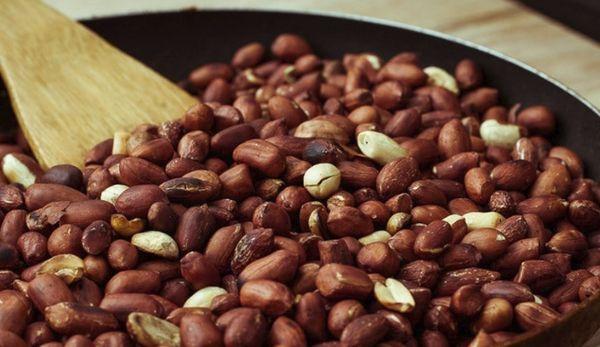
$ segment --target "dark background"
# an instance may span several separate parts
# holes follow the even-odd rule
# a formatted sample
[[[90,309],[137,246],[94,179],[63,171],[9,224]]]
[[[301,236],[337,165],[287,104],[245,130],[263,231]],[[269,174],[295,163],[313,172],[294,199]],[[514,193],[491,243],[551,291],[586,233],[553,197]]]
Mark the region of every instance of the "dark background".
[[[600,0],[520,0],[520,2],[530,8],[558,21],[571,28],[593,39],[597,42],[600,42]]]

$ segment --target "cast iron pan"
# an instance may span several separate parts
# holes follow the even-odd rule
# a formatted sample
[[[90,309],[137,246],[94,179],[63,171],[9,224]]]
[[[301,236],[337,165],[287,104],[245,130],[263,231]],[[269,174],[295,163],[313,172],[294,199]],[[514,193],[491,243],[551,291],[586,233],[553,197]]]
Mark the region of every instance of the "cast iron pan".
[[[316,14],[236,10],[232,11],[193,11],[136,15],[88,20],[83,23],[118,47],[174,81],[184,80],[189,71],[201,64],[216,61],[229,61],[236,48],[251,41],[259,41],[268,45],[277,34],[284,32],[297,33],[307,38],[316,52],[321,56],[341,58],[344,52],[374,51],[386,59],[401,51],[408,50],[419,52],[424,65],[437,65],[452,71],[455,64],[462,58],[471,58],[481,64],[488,84],[501,90],[502,104],[509,105],[519,102],[526,106],[539,103],[547,105],[556,113],[559,121],[558,132],[552,142],[570,147],[582,156],[586,164],[587,175],[600,180],[600,161],[594,160],[600,152],[600,112],[565,87],[528,67],[490,50],[437,33],[389,22],[376,21],[355,17],[341,17]],[[596,298],[586,307],[575,312],[558,324],[547,328],[538,334],[527,334],[514,345],[521,346],[581,346],[600,326],[600,299]]]

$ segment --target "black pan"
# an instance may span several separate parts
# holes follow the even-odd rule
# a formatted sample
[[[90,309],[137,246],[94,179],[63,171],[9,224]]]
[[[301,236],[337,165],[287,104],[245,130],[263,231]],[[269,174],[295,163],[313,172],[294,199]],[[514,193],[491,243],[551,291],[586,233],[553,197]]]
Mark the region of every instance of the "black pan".
[[[320,56],[341,58],[344,52],[374,51],[386,59],[403,50],[418,51],[425,65],[433,64],[451,70],[461,58],[469,57],[481,64],[485,72],[487,83],[501,91],[503,104],[510,105],[520,102],[525,106],[541,103],[547,105],[556,112],[559,124],[554,143],[568,146],[581,155],[586,164],[587,174],[595,179],[600,179],[600,161],[595,160],[600,152],[600,113],[589,103],[564,86],[528,66],[483,47],[438,33],[392,22],[379,21],[362,18],[296,13],[236,10],[232,11],[198,11],[146,14],[88,20],[83,23],[118,47],[174,81],[183,80],[189,71],[200,64],[215,61],[229,61],[236,48],[251,41],[259,41],[268,45],[278,33],[293,32],[305,36]],[[579,310],[560,323],[517,343],[520,346],[581,346],[600,325],[600,301],[597,297],[585,309]]]
[[[83,23],[118,47],[174,81],[183,80],[193,68],[204,63],[218,61],[228,61],[238,47],[251,41],[259,41],[268,45],[278,33],[293,32],[306,37],[319,56],[340,58],[346,52],[374,51],[386,59],[403,50],[419,51],[423,65],[437,65],[452,71],[455,63],[466,56],[482,64],[488,84],[501,90],[502,103],[509,105],[519,102],[526,106],[539,103],[547,105],[556,112],[559,121],[558,130],[553,142],[568,146],[578,152],[585,161],[588,175],[600,180],[600,163],[595,159],[600,151],[600,142],[596,138],[600,133],[600,112],[565,86],[526,65],[487,48],[436,32],[394,22],[368,19],[362,17],[247,10],[219,11],[193,11],[134,15],[88,20]]]

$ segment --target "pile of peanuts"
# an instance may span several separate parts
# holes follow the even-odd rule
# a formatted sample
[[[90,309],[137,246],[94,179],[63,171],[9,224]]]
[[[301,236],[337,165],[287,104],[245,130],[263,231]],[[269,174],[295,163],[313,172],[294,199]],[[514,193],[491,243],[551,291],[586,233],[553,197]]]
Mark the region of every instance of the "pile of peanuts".
[[[281,33],[268,48],[252,42],[238,49],[230,63],[210,63],[193,70],[182,86],[200,100],[180,118],[158,124],[144,124],[99,143],[86,154],[84,169],[62,164],[43,171],[30,154],[22,135],[2,137],[0,190],[0,347],[43,346],[151,347],[242,346],[488,346],[512,340],[523,332],[549,327],[600,291],[600,185],[585,177],[581,158],[569,148],[552,145],[548,140],[557,127],[553,112],[543,105],[499,105],[499,90],[486,86],[481,68],[472,59],[458,61],[452,72],[436,66],[423,67],[416,52],[402,52],[386,61],[374,53],[348,53],[340,60],[319,58],[301,36]]]

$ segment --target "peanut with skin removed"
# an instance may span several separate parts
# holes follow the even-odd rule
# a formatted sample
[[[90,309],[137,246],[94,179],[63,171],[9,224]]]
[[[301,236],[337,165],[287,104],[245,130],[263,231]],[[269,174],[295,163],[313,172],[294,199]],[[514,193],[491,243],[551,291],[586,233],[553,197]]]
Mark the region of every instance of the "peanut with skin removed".
[[[409,312],[413,310],[415,305],[415,301],[410,292],[401,282],[392,278],[385,279],[385,284],[376,281],[374,290],[375,296],[380,304],[389,309],[399,312]]]
[[[472,59],[459,60],[454,70],[421,64],[417,52],[401,52],[387,61],[372,52],[347,53],[340,60],[317,57],[307,41],[295,34],[281,34],[270,47],[254,41],[237,50],[230,63],[208,63],[194,70],[184,83],[189,92],[203,99],[177,119],[121,130],[89,151],[82,169],[62,164],[42,171],[20,136],[0,134],[0,336],[15,345],[86,344],[129,346],[243,346],[282,345],[407,346],[482,345],[510,341],[524,332],[550,326],[600,291],[600,206],[600,185],[585,176],[584,162],[575,151],[548,142],[557,125],[553,112],[544,105],[501,105],[500,91],[487,85],[481,68]]]
[[[398,144],[392,139],[381,133],[373,131],[362,131],[357,138],[357,144],[363,154],[380,164],[386,164],[389,162],[407,155],[407,151]]]
[[[487,120],[480,125],[480,133],[482,138],[488,146],[492,145],[507,148],[512,148],[521,137],[520,130],[517,125],[507,124],[501,124],[494,120]]]
[[[428,77],[428,84],[439,86],[444,88],[450,91],[455,94],[459,94],[459,91],[457,83],[453,76],[441,68],[434,66],[430,66],[423,69],[423,71]]]
[[[132,244],[142,251],[162,257],[167,258],[177,258],[179,251],[176,242],[168,235],[164,233],[156,231],[145,231],[147,232],[137,233],[132,238]]]
[[[219,287],[206,287],[198,291],[188,298],[186,302],[184,303],[183,307],[193,307],[210,308],[213,299],[218,296],[227,293],[225,290]]]
[[[322,163],[313,166],[306,171],[304,175],[304,186],[313,197],[317,199],[323,199],[328,197],[337,191],[340,185],[341,175],[340,171],[334,165],[327,163]]]

